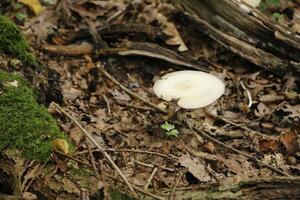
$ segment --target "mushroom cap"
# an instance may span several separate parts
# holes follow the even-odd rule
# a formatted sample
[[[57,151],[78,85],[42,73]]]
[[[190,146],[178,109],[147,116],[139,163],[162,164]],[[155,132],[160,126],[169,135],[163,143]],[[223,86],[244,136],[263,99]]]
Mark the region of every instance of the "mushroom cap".
[[[225,85],[220,79],[213,75],[199,71],[186,70],[182,71],[178,71],[170,73],[164,76],[160,79],[156,81],[153,88],[154,92],[158,97],[168,101],[174,100],[178,100],[177,104],[182,108],[191,109],[199,108],[207,106],[215,101],[224,93],[225,89]]]
[[[255,7],[256,7],[260,4],[261,0],[242,0],[245,2],[249,5]]]

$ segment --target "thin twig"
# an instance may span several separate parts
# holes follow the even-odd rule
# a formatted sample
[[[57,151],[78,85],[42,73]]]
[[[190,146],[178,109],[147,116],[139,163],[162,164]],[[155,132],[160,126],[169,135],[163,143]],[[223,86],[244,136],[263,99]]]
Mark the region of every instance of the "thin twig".
[[[142,189],[138,187],[133,185],[134,189],[139,192],[143,194],[151,197],[158,200],[165,200],[165,198],[161,197],[149,192]],[[116,178],[109,174],[106,174],[106,178],[107,177],[122,184],[123,184],[125,183],[121,180]]]
[[[89,163],[85,163],[85,162],[78,159],[74,157],[63,153],[59,151],[55,151],[55,153],[63,156],[67,158],[75,161],[79,163],[88,167],[93,168],[93,166]]]
[[[201,129],[194,126],[192,126],[186,122],[191,129],[192,129],[202,136],[215,143],[238,154],[242,155],[260,164],[261,165],[266,167],[282,175],[289,177],[290,175],[275,167],[271,165],[264,163],[258,159],[253,157],[252,156],[234,148],[220,141],[209,135],[203,131]]]
[[[150,164],[139,161],[137,161],[135,160],[134,162],[140,165],[151,168],[157,167],[164,170],[172,172],[176,171],[174,169],[161,166],[157,165]]]
[[[98,172],[97,165],[96,167],[94,156],[91,148],[89,143],[88,142],[86,138],[86,143],[88,148],[89,154],[91,161],[92,167],[93,165],[93,169],[98,180],[99,180],[100,176]]]
[[[173,188],[172,189],[171,193],[169,197],[169,200],[175,200],[175,195],[177,187],[181,178],[183,174],[182,171],[180,171],[178,176],[177,176],[175,184]]]
[[[111,115],[111,109],[110,104],[105,94],[102,95],[102,96],[105,102],[106,102],[107,110],[108,115]]]
[[[252,97],[250,91],[247,89],[242,80],[241,79],[240,83],[243,89],[246,91],[248,100],[248,105],[247,105],[249,109],[252,105]]]
[[[143,106],[135,105],[129,103],[118,101],[115,102],[120,105],[129,107],[145,111],[155,111],[155,109],[148,107]]]
[[[58,110],[59,111],[61,112],[74,122],[81,130],[85,135],[99,150],[109,162],[115,169],[124,181],[130,190],[137,199],[137,195],[131,184],[129,182],[123,173],[114,162],[111,158],[105,151],[102,146],[98,144],[92,136],[84,129],[80,123],[56,103],[53,103],[53,105],[55,105]]]
[[[144,189],[145,191],[149,189],[148,188],[150,185],[154,177],[154,176],[156,173],[158,169],[157,167],[154,167],[150,176],[148,179],[146,185],[145,183]]]
[[[105,151],[118,152],[131,152],[136,153],[151,154],[156,155],[162,157],[168,158],[175,159],[177,160],[178,158],[176,156],[169,154],[168,155],[157,152],[148,151],[144,150],[140,150],[128,149],[113,149],[109,148],[111,149],[105,149]]]
[[[101,171],[100,175],[103,182],[104,188],[104,200],[111,200],[111,197],[109,193],[109,186],[107,185],[107,181],[105,179],[104,171],[103,166],[103,162],[101,162],[100,167],[100,173]]]
[[[140,96],[128,89],[119,82],[111,75],[108,73],[100,63],[97,63],[96,65],[98,69],[102,72],[105,77],[106,77],[118,86],[127,93],[133,97],[138,99],[145,103],[146,104],[165,114],[169,114],[168,113],[165,109],[163,109],[146,99]]]
[[[117,149],[107,148],[109,149],[104,149],[104,151],[117,152],[130,152],[134,153],[149,154],[155,155],[166,158],[173,159],[177,160],[179,158],[171,154],[168,154],[168,155],[157,152],[148,151],[144,150],[134,149]],[[82,151],[74,154],[78,155],[85,154],[89,152],[87,151]],[[93,150],[93,152],[95,151],[99,151],[97,150]]]

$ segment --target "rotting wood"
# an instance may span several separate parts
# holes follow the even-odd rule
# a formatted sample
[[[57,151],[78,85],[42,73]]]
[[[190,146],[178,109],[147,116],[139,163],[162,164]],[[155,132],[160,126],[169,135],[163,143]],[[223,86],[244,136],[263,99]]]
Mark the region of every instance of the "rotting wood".
[[[180,0],[179,8],[193,24],[194,28],[203,30],[212,38],[228,49],[253,63],[279,75],[283,75],[287,71],[292,70],[300,72],[300,35],[291,31],[289,28],[282,26],[265,16],[258,10],[250,7],[240,1],[234,0],[184,0]]]
[[[142,42],[133,43],[128,45],[124,47],[112,48],[102,48],[96,52],[98,56],[108,56],[112,55],[127,56],[140,56],[155,59],[161,60],[172,64],[178,67],[179,66],[186,68],[194,69],[207,72],[209,71],[203,63],[200,64],[196,63],[190,59],[177,53],[176,52],[153,43]],[[76,45],[45,45],[43,48],[45,51],[52,54],[70,56],[76,56],[88,54],[92,54],[93,50],[93,46],[87,42],[86,44]]]
[[[256,178],[244,180],[237,183],[231,185],[221,186],[217,186],[213,184],[204,185],[197,188],[177,188],[175,195],[176,200],[191,199],[195,200],[214,199],[232,199],[236,200],[251,199],[300,199],[300,177],[270,177],[268,178]],[[165,194],[160,194],[163,196]]]

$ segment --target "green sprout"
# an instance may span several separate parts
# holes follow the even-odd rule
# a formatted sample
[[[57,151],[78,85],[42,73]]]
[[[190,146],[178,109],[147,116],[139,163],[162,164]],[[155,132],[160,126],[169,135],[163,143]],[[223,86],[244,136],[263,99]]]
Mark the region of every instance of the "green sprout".
[[[178,131],[173,124],[171,124],[166,121],[165,123],[160,126],[163,130],[165,130],[166,135],[173,137],[177,137],[179,133]]]

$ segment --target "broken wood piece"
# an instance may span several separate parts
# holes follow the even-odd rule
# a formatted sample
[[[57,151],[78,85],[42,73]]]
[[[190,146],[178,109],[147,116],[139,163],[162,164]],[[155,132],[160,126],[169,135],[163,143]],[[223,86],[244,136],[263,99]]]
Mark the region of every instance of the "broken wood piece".
[[[181,55],[169,49],[165,48],[153,43],[147,43],[141,42],[139,43],[134,43],[126,47],[114,48],[103,48],[96,52],[98,56],[108,56],[112,55],[127,56],[140,56],[147,57],[164,61],[172,64],[177,66],[181,66],[206,72],[209,72],[204,66],[200,65]],[[53,54],[69,56],[78,56],[88,54],[93,54],[93,46],[88,43],[78,45],[46,45],[42,48],[47,52]]]
[[[91,44],[87,43],[83,44],[77,45],[44,45],[43,48],[46,52],[57,55],[72,56],[77,56],[89,54],[92,54],[93,50],[93,46]]]
[[[280,25],[271,19],[265,16],[258,10],[247,5],[240,1],[234,0],[206,0],[199,1],[197,0],[181,0],[180,2],[181,10],[193,24],[196,29],[204,29],[208,36],[212,38],[228,49],[253,63],[279,75],[281,75],[290,70],[294,70],[300,73],[300,35],[292,31],[288,28]]]

